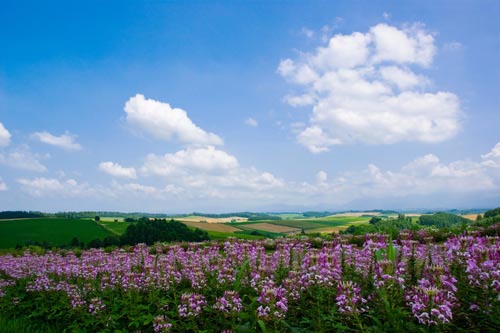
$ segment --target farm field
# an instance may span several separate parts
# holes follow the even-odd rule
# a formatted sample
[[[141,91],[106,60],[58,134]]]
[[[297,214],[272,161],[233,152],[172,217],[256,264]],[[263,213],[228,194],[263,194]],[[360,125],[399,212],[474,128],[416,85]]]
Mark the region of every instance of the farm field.
[[[233,221],[233,220],[237,222],[244,222],[248,220],[248,218],[241,217],[237,216],[226,217],[222,218],[216,218],[201,216],[186,216],[188,217],[184,217],[174,218],[175,220],[183,222],[194,222],[215,223],[229,223]]]
[[[100,220],[102,222],[123,222],[124,220],[124,218],[122,217],[102,217],[101,215]]]
[[[286,226],[264,222],[261,222],[257,223],[247,224],[241,227],[247,229],[261,230],[269,232],[278,233],[283,233],[285,234],[299,232],[301,231],[301,229],[293,227]]]
[[[230,225],[218,223],[203,223],[190,221],[186,221],[180,220],[181,222],[190,227],[194,228],[198,228],[202,230],[208,231],[212,231],[228,233],[232,233],[243,230],[241,229]]]
[[[108,230],[117,235],[122,235],[130,224],[129,222],[122,222],[106,221],[102,221],[102,220],[98,223]]]
[[[48,218],[37,218],[35,219],[27,219],[4,221],[0,221],[0,248],[12,248],[19,244],[24,244],[29,241],[48,242],[54,245],[62,245],[70,243],[73,237],[78,237],[79,240],[85,242],[98,238],[105,238],[113,233],[91,220]]]

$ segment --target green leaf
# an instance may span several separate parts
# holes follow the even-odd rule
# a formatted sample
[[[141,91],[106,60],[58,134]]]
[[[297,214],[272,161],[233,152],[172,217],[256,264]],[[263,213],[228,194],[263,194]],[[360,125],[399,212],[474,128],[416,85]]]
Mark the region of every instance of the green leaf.
[[[267,332],[267,329],[265,324],[262,320],[258,320],[257,322],[263,332]]]

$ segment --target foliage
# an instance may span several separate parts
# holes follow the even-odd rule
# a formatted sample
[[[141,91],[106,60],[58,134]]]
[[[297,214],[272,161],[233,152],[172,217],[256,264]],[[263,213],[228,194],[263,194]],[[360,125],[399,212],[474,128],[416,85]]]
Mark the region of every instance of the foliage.
[[[369,222],[369,224],[353,225],[349,226],[345,231],[341,232],[345,234],[360,235],[364,235],[368,233],[384,233],[389,235],[392,237],[396,237],[401,230],[415,230],[419,229],[419,226],[412,222],[412,218],[407,217],[403,214],[399,214],[397,218],[388,218],[372,217]]]
[[[484,214],[484,218],[488,218],[500,215],[500,207],[490,210],[486,211]]]
[[[192,230],[180,222],[172,220],[168,221],[161,219],[148,220],[144,219],[135,224],[130,224],[123,235],[120,238],[121,244],[125,244],[134,245],[140,243],[151,245],[157,242],[188,241],[196,242],[206,240],[208,239],[208,235],[206,232],[199,229]]]
[[[303,216],[307,218],[314,218],[325,217],[331,215],[332,215],[332,213],[327,211],[320,212],[312,211],[308,211],[303,213]]]
[[[425,226],[431,226],[439,228],[447,228],[462,224],[468,224],[469,220],[457,215],[443,212],[439,212],[432,215],[421,215],[419,218],[419,224]]]
[[[471,235],[453,236],[441,244],[430,241],[427,231],[421,230],[413,233],[403,232],[393,239],[383,234],[365,235],[363,244],[359,247],[346,243],[344,238],[337,236],[328,242],[315,239],[291,239],[217,242],[146,246],[142,245],[106,252],[102,250],[83,251],[78,255],[69,251],[51,252],[37,255],[28,252],[20,256],[0,256],[0,323],[5,326],[28,321],[32,330],[57,325],[70,332],[348,332],[493,332],[500,324],[499,278],[500,274],[500,238]]]
[[[28,211],[1,211],[0,214],[0,220],[5,219],[11,219],[30,218],[37,218],[44,217],[44,214],[40,212]]]

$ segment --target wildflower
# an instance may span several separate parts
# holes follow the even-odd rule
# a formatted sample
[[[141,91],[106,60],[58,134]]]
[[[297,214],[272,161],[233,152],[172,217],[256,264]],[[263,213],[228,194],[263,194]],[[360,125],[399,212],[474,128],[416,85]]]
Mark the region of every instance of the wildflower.
[[[367,311],[367,307],[363,305],[368,301],[361,296],[361,290],[357,284],[351,281],[341,281],[338,286],[336,299],[336,303],[339,308],[339,313],[350,314],[359,314]]]
[[[181,297],[181,303],[178,307],[179,315],[182,317],[195,317],[199,315],[203,309],[206,304],[205,298],[203,295],[192,293],[184,293]]]
[[[218,298],[217,298],[216,302],[213,306],[213,308],[221,311],[227,313],[236,312],[240,312],[242,309],[242,303],[241,299],[236,291],[225,291],[223,296]]]
[[[94,315],[100,312],[105,309],[106,306],[102,302],[100,298],[96,297],[90,300],[88,308],[90,314]]]
[[[155,333],[162,333],[169,332],[169,331],[173,325],[167,321],[167,317],[163,315],[159,315],[154,318],[153,328]]]

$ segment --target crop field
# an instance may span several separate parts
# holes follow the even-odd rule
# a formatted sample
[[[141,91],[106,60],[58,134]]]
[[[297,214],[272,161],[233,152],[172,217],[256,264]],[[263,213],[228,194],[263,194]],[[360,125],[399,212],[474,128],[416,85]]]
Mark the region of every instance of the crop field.
[[[108,230],[117,235],[121,235],[125,232],[127,228],[131,223],[129,222],[120,222],[106,221],[102,221],[102,220],[98,223]]]
[[[103,222],[123,222],[124,220],[124,218],[122,217],[100,217],[100,221]]]
[[[265,221],[272,224],[287,226],[307,230],[311,230],[328,227],[343,227],[347,228],[349,225],[354,224],[367,223],[370,218],[368,217],[354,217],[343,216],[339,217],[328,217],[313,219],[291,220]]]
[[[236,216],[226,217],[220,218],[216,218],[201,216],[186,216],[188,217],[184,217],[174,218],[175,220],[183,222],[192,222],[213,223],[228,223],[233,221],[238,222],[244,222],[248,220],[248,218]]]
[[[269,232],[278,233],[283,233],[285,234],[299,232],[301,231],[301,229],[293,227],[286,226],[280,225],[264,222],[261,222],[257,223],[247,224],[241,227],[247,229],[261,230]]]
[[[130,224],[117,218],[103,218],[98,222],[88,219],[73,219],[43,218],[8,220],[0,221],[0,248],[10,248],[30,241],[47,242],[53,245],[69,244],[72,238],[76,237],[86,243],[94,239],[103,238],[109,235],[122,235]],[[224,233],[227,237],[250,238],[258,238],[243,231],[254,230],[259,231],[265,236],[273,237],[301,232],[302,228],[306,233],[326,233],[337,232],[344,229],[353,224],[366,223],[370,217],[342,216],[331,216],[320,218],[294,219],[263,221],[257,221],[247,222],[245,218],[235,223],[222,222],[233,218],[214,219],[210,222],[198,222],[199,219],[205,221],[206,217],[193,217],[181,220],[181,222],[191,227],[213,232],[216,239]]]
[[[268,223],[276,225],[285,226],[301,229],[308,230],[313,229],[322,228],[326,225],[317,222],[313,220],[280,220],[276,221],[267,221]]]
[[[25,219],[5,221],[0,221],[0,248],[12,248],[19,244],[24,244],[29,241],[48,242],[54,245],[60,245],[69,244],[73,237],[78,237],[79,240],[85,242],[98,238],[104,238],[112,233],[92,220],[86,220],[54,218],[37,218],[35,219]]]
[[[218,223],[204,223],[189,221],[183,221],[181,220],[182,223],[190,227],[197,228],[207,231],[212,231],[228,233],[233,233],[239,231],[241,231],[241,229],[231,225]]]
[[[299,213],[280,213],[272,214],[272,213],[268,215],[277,216],[279,216],[281,219],[286,220],[300,219],[304,218],[304,215]]]

